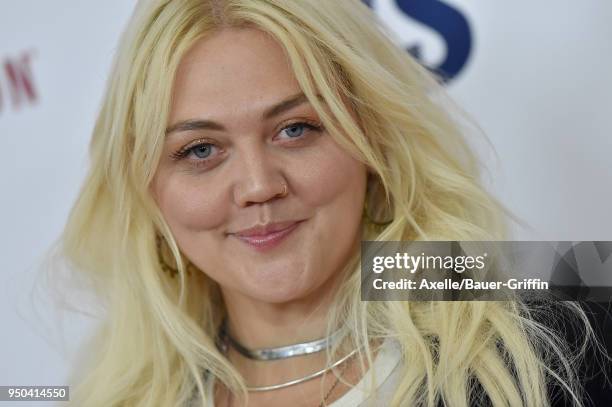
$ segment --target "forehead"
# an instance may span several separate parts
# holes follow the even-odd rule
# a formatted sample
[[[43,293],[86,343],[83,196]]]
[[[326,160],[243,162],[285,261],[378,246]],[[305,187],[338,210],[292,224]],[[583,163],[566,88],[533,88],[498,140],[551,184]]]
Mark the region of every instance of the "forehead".
[[[171,116],[174,120],[202,114],[203,109],[207,115],[222,116],[229,113],[233,115],[241,113],[248,106],[250,110],[256,110],[258,106],[268,106],[289,95],[297,93],[300,89],[283,49],[270,35],[254,28],[226,28],[196,42],[183,58],[178,68],[173,91],[173,102]]]

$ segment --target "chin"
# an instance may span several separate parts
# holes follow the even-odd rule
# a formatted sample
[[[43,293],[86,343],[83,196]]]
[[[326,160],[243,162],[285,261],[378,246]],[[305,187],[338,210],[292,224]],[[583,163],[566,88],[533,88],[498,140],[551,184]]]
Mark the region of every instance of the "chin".
[[[255,300],[274,304],[278,304],[301,300],[313,294],[321,286],[314,281],[309,281],[309,279],[304,279],[304,274],[294,275],[296,274],[288,275],[286,273],[280,278],[269,278],[269,276],[253,279],[250,284],[239,289],[243,295],[247,296]]]

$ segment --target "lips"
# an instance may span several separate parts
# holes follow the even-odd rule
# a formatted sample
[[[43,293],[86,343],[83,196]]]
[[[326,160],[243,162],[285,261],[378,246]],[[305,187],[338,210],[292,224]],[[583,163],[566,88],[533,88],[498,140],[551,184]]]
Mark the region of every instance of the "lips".
[[[234,233],[232,235],[241,241],[256,249],[261,250],[269,249],[276,246],[295,230],[303,221],[289,221],[257,226]]]
[[[288,221],[286,222],[270,223],[265,225],[261,225],[239,231],[234,233],[236,236],[246,237],[265,236],[271,233],[278,232],[292,226],[294,224],[299,222],[297,221]]]

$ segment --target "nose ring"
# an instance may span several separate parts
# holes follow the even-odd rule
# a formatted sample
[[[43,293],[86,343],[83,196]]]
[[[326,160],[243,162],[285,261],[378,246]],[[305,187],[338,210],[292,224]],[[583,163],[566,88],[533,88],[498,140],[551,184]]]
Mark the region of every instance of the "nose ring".
[[[282,185],[282,191],[280,195],[280,197],[283,197],[287,196],[288,192],[288,188],[287,184],[283,182]]]

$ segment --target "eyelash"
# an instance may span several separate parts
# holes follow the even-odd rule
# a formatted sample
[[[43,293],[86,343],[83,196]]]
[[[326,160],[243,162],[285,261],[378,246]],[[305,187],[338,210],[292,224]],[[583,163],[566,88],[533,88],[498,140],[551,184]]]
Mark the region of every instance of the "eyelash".
[[[203,146],[210,146],[218,148],[215,144],[204,139],[200,139],[186,145],[176,152],[171,154],[171,158],[178,161],[185,159],[195,150]],[[299,126],[303,127],[305,132],[315,131],[316,132],[320,132],[323,130],[323,126],[315,122],[302,120],[290,123],[284,126],[279,132],[280,133],[290,128]],[[207,158],[195,159],[194,165],[205,165],[215,158]],[[302,136],[292,139],[297,141],[309,136],[307,135],[302,135]]]

